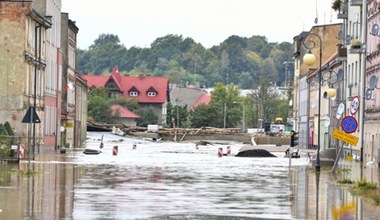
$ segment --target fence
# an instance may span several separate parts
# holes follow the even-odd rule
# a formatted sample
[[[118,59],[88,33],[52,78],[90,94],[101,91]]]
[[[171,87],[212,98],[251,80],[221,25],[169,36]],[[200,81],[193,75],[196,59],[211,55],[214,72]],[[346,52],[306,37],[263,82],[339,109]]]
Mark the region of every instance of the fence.
[[[27,137],[6,136],[5,136],[0,136],[0,161],[19,161],[20,158],[24,158],[27,152],[26,146],[28,145],[29,138]]]

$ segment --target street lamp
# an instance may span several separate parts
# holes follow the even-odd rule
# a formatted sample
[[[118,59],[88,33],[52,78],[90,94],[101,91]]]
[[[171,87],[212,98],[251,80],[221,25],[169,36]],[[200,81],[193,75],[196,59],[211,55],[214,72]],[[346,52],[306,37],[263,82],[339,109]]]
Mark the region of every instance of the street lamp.
[[[320,171],[320,128],[321,100],[321,95],[322,79],[321,75],[322,59],[322,41],[319,35],[318,35],[314,33],[309,33],[309,35],[312,35],[318,38],[319,42],[319,60],[318,79],[319,83],[318,90],[318,129],[317,133],[318,137],[317,142],[317,154],[315,167],[316,171]],[[311,49],[315,47],[316,43],[312,40],[308,40],[308,46],[303,40],[302,42],[305,48],[306,48],[310,51],[304,55],[303,60],[304,63],[309,66],[315,64],[316,60],[316,59],[315,55],[311,53]]]
[[[242,106],[243,116],[243,120],[242,124],[243,128],[243,133],[245,133],[245,114],[244,103],[242,102],[232,102],[235,103],[240,103]]]

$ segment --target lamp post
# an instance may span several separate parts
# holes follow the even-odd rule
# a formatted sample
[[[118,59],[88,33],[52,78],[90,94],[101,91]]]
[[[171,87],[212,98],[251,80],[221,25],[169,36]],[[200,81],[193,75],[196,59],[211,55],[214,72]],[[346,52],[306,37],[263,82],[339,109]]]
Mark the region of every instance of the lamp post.
[[[289,64],[294,64],[294,62],[286,61],[284,61],[283,64],[285,67],[285,87],[288,87],[288,67],[287,69],[288,65]]]
[[[319,83],[318,90],[318,129],[317,133],[318,137],[317,142],[317,151],[316,162],[315,167],[316,171],[320,171],[320,128],[321,100],[321,96],[322,78],[321,74],[322,60],[322,41],[319,35],[318,35],[314,33],[309,33],[309,35],[312,35],[316,37],[319,41],[319,60],[318,79]],[[309,49],[308,53],[304,54],[303,61],[306,65],[310,66],[316,63],[316,59],[315,55],[311,53],[311,49],[315,47],[316,43],[312,40],[308,40],[308,46],[303,40],[302,42],[305,48]]]
[[[244,103],[242,102],[232,102],[235,103],[240,103],[242,105],[243,119],[242,125],[243,129],[243,133],[245,133],[245,114]]]
[[[176,125],[178,129],[180,127],[180,123],[179,118],[180,120],[179,113],[179,107],[181,107],[181,99],[180,101],[177,97],[175,100],[176,119]]]

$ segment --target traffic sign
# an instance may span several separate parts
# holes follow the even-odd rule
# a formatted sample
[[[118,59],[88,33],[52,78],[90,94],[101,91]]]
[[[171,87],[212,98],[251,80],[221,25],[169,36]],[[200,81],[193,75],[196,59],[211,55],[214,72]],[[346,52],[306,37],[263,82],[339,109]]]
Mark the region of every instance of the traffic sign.
[[[358,126],[357,120],[353,117],[351,116],[347,116],[342,119],[341,126],[342,130],[346,132],[347,133],[354,133],[356,130]]]
[[[37,114],[34,106],[29,106],[29,107],[25,115],[24,116],[23,120],[22,118],[22,123],[39,123],[41,122],[40,119]]]
[[[352,145],[356,146],[358,142],[359,139],[355,136],[350,134],[348,134],[339,130],[335,128],[336,129],[334,129],[332,134],[335,138]]]
[[[358,96],[355,96],[352,101],[350,107],[350,112],[352,115],[356,114],[357,110],[358,111],[360,103],[359,98]]]

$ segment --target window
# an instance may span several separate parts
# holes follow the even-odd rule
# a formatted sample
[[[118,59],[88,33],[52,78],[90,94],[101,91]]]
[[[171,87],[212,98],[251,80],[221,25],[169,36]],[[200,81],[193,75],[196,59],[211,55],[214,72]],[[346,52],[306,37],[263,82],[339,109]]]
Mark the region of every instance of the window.
[[[138,96],[138,92],[134,91],[132,91],[128,94],[131,96],[135,96],[134,97]]]
[[[151,97],[156,96],[156,92],[148,92],[148,94],[147,95]]]
[[[116,85],[114,81],[109,81],[107,85],[107,88],[110,89],[117,89]]]

